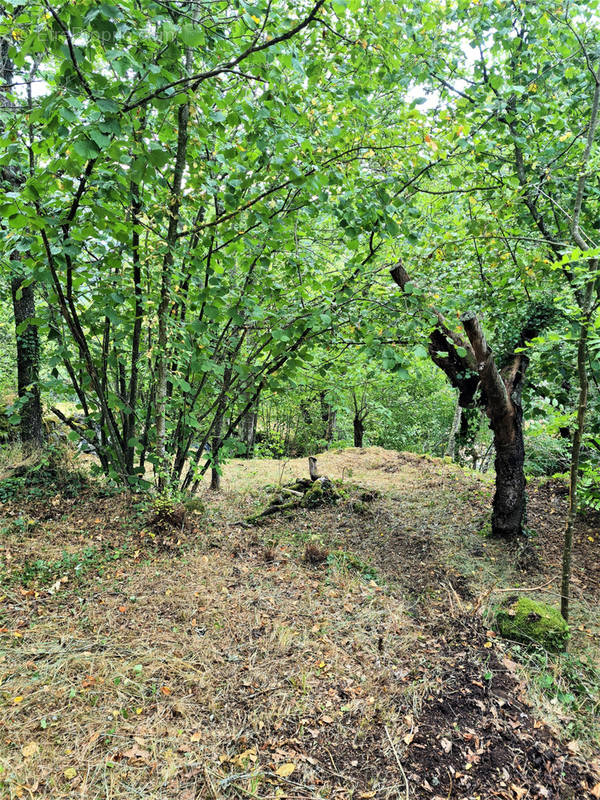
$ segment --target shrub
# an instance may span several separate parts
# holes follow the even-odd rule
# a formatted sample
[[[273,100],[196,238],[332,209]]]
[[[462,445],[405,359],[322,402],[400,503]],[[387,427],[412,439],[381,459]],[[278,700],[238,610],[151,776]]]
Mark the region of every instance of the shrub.
[[[583,510],[589,510],[600,511],[600,465],[589,463],[584,464],[578,491],[579,506]]]
[[[525,473],[534,476],[549,476],[566,471],[569,467],[570,461],[570,449],[569,440],[563,437],[550,435],[543,431],[524,435],[525,452]]]

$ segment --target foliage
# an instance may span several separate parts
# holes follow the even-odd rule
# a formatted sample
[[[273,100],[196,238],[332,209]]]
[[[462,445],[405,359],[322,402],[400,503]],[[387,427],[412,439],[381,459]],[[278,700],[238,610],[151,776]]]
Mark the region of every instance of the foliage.
[[[584,510],[600,511],[600,465],[591,461],[587,461],[583,467],[579,488],[578,497],[580,508]]]
[[[0,498],[3,503],[21,496],[25,499],[42,499],[51,497],[59,493],[68,498],[77,497],[82,491],[90,486],[90,480],[88,476],[82,469],[78,469],[72,462],[72,455],[68,448],[54,445],[46,447],[21,465],[16,466],[12,470],[13,474],[0,481]]]
[[[541,426],[536,432],[526,433],[525,437],[525,470],[528,475],[535,476],[550,476],[567,471],[570,459],[570,441],[562,437],[549,435]]]

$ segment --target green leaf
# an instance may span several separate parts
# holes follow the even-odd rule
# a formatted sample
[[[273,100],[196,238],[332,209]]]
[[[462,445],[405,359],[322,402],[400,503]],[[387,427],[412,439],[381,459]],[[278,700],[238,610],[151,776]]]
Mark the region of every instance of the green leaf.
[[[90,139],[84,138],[75,141],[72,146],[74,151],[79,155],[85,159],[91,159],[95,158],[100,154],[100,150],[96,144],[92,141]]]

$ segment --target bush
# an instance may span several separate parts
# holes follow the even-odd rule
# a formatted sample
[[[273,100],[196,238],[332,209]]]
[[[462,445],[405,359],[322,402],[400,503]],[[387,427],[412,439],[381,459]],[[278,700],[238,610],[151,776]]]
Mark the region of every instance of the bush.
[[[283,457],[286,449],[283,435],[277,431],[273,431],[268,434],[260,432],[257,434],[256,441],[254,448],[254,457],[259,458],[271,458],[278,459]]]
[[[525,474],[538,477],[549,476],[568,470],[570,462],[570,444],[568,439],[558,436],[552,436],[543,431],[527,434],[524,437],[525,451]]]
[[[587,510],[600,511],[600,465],[588,463],[584,464],[580,481],[578,492],[579,505],[581,510]]]

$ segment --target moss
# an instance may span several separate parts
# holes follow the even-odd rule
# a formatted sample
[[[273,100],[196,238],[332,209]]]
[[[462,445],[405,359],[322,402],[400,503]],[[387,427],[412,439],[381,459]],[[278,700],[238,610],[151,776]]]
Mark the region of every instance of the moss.
[[[334,487],[331,481],[326,478],[320,478],[314,482],[305,494],[300,503],[303,508],[314,508],[326,505],[332,505],[336,504],[339,498],[339,494]]]
[[[496,611],[496,625],[499,632],[504,638],[529,644],[537,643],[543,646],[546,650],[560,652],[565,650],[569,637],[569,627],[558,610],[552,606],[538,602],[525,596],[518,598],[511,598]]]

